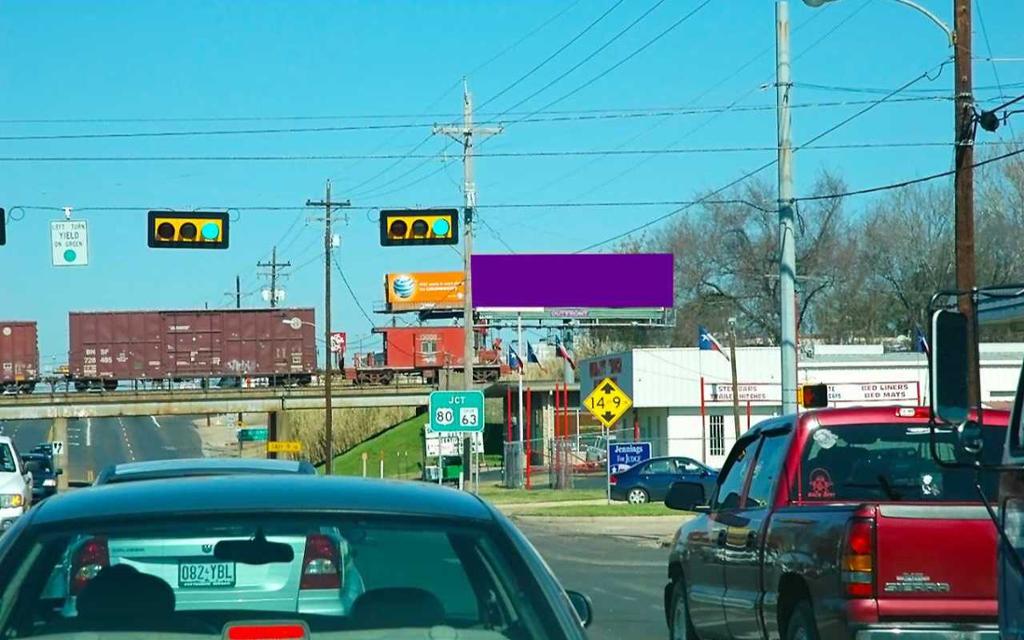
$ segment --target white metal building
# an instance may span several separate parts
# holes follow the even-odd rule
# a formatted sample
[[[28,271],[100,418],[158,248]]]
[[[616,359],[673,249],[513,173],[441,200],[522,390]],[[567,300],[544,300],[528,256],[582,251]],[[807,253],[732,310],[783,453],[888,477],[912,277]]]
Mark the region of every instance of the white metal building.
[[[736,424],[733,411],[730,362],[722,353],[691,348],[644,348],[582,360],[580,397],[586,397],[598,381],[610,376],[633,399],[633,409],[616,427],[619,438],[631,439],[637,431],[641,440],[652,442],[652,455],[683,455],[720,467],[735,440]],[[816,345],[804,347],[800,355],[798,379],[800,383],[828,383],[830,402],[837,406],[889,404],[911,406],[928,404],[928,374],[925,354],[909,352],[884,352],[882,345]],[[736,352],[740,404],[740,433],[763,418],[781,413],[780,358],[775,347],[741,347]],[[1008,402],[1013,399],[1024,353],[1024,343],[981,344],[982,401],[988,404]]]

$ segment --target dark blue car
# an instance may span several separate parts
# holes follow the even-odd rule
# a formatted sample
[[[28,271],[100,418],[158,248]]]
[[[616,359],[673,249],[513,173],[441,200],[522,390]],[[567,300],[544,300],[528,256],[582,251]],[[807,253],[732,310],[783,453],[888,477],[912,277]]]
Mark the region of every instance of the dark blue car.
[[[641,504],[653,501],[662,501],[673,483],[683,481],[701,483],[705,485],[705,495],[710,495],[717,480],[717,471],[689,458],[681,457],[658,457],[639,463],[628,469],[610,476],[612,500],[626,501],[636,504]]]

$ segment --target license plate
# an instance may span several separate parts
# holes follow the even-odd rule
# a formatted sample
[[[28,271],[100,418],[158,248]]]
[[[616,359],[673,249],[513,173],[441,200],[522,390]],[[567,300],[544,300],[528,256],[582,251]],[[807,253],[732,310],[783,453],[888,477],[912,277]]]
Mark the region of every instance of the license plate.
[[[178,572],[178,588],[219,588],[235,586],[235,563],[206,562],[180,562]]]

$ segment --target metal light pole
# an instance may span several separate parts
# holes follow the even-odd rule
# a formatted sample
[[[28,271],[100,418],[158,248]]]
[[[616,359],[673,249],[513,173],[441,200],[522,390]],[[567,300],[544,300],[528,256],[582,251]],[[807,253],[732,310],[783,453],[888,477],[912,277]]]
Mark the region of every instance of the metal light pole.
[[[797,408],[796,395],[797,391],[796,348],[797,338],[795,284],[796,274],[795,237],[794,217],[791,118],[790,108],[792,87],[790,57],[790,30],[788,0],[777,0],[776,4],[777,70],[778,194],[779,242],[780,341],[782,409],[785,414],[794,413]]]

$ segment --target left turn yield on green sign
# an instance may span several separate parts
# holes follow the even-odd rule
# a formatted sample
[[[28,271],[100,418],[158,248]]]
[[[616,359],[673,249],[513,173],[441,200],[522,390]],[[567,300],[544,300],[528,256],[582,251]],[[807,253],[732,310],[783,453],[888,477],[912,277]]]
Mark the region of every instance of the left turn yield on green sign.
[[[88,243],[87,224],[85,220],[60,220],[50,222],[51,230],[52,260],[53,266],[88,266]]]

